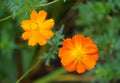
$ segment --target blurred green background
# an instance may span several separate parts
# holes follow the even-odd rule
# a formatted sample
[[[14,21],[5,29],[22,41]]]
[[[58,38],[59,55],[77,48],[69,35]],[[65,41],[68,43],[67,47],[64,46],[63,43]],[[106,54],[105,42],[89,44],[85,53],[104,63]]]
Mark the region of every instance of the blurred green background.
[[[22,83],[120,83],[120,0],[0,0],[0,83],[16,83],[14,82],[27,71],[31,67],[37,62],[40,61],[39,65],[32,70],[21,82]],[[96,66],[92,71],[88,71],[85,73],[80,75],[74,72],[70,73],[66,71],[62,67],[59,59],[57,55],[58,50],[61,45],[63,38],[70,37],[78,33],[93,38],[95,42],[99,49],[99,60],[96,65]],[[46,18],[54,18],[55,22],[55,26],[53,29],[55,33],[54,37],[50,40],[49,40],[47,45],[43,46],[42,47],[38,45],[33,47],[31,47],[27,45],[27,41],[22,40],[21,35],[23,31],[20,25],[21,21],[25,19],[29,19],[29,15],[30,13],[34,8],[37,12],[38,11],[42,9],[46,10],[48,13],[48,17]]]

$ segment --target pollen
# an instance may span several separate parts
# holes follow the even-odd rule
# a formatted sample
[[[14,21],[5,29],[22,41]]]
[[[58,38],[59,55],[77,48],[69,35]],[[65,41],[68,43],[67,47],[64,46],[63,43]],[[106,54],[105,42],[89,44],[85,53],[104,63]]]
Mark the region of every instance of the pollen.
[[[30,27],[32,31],[33,29],[33,31],[37,29],[39,26],[37,22],[31,22]]]

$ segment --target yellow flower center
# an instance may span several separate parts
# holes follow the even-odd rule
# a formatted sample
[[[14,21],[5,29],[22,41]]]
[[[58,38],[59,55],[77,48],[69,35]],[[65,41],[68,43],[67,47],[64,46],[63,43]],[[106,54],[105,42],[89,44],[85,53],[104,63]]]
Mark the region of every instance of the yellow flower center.
[[[38,23],[33,21],[34,22],[31,22],[30,26],[32,30],[36,30],[38,27]]]
[[[80,60],[84,60],[86,57],[83,52],[84,51],[79,51],[75,54],[77,54],[77,58]]]

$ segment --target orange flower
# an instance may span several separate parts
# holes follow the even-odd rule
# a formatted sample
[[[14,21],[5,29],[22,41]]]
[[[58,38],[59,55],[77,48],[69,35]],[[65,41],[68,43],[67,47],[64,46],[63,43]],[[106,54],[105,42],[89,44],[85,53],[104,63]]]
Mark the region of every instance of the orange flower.
[[[38,42],[40,46],[41,44],[41,46],[46,44],[47,43],[47,39],[48,41],[54,34],[51,30],[51,29],[54,25],[54,20],[52,19],[46,20],[47,12],[43,10],[40,10],[38,14],[36,11],[32,11],[32,13],[30,15],[30,20],[24,20],[21,22],[21,26],[25,32],[22,34],[22,38],[25,40],[28,40],[28,45],[31,46],[35,46]]]
[[[82,35],[79,34],[72,37],[73,38],[68,38],[64,40],[62,44],[64,46],[59,49],[59,54],[58,52],[60,59],[61,57],[61,62],[64,68],[65,66],[66,70],[70,71],[71,72],[76,70],[79,73],[83,73],[87,70],[89,70],[93,69],[95,65],[97,60],[98,60],[99,56],[98,55],[98,49],[96,45],[94,43],[92,39],[88,37],[86,38]]]

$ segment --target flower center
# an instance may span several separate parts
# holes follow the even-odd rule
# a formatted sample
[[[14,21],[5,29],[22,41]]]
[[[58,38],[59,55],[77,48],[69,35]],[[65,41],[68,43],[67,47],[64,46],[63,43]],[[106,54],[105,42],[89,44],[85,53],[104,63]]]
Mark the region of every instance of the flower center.
[[[33,21],[34,22],[31,22],[30,26],[32,30],[36,30],[38,27],[38,23]]]
[[[77,54],[77,58],[80,60],[82,60],[86,58],[86,57],[83,53],[82,51],[78,51]]]

